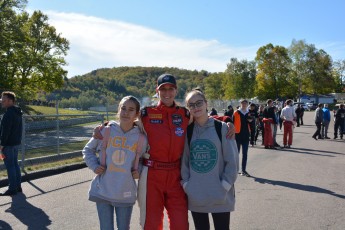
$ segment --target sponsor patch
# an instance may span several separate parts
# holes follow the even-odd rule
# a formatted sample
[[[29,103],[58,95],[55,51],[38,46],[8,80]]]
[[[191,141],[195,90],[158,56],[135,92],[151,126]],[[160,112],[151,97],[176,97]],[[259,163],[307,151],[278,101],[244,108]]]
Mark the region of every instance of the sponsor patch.
[[[149,118],[154,119],[162,119],[162,114],[148,114]]]
[[[155,124],[162,124],[163,122],[163,120],[155,119],[150,119],[150,123]]]
[[[177,127],[175,131],[175,134],[180,137],[183,136],[184,132],[184,131],[181,127]]]
[[[182,116],[178,114],[173,114],[172,117],[172,123],[176,126],[181,126],[183,119],[182,121]]]

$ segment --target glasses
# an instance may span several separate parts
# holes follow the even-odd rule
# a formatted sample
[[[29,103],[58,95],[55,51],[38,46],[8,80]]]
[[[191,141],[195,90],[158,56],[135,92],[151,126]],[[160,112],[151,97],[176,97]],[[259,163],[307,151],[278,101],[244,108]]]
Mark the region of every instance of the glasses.
[[[202,106],[203,106],[204,102],[203,100],[198,100],[200,101],[196,101],[195,103],[190,103],[186,106],[191,110],[192,110],[196,108],[198,108]]]

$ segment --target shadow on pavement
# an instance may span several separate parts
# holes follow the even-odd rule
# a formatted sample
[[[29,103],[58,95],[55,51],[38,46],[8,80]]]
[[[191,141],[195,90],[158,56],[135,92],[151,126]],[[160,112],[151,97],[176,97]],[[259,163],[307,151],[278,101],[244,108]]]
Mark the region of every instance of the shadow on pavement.
[[[336,154],[345,155],[345,153],[334,152],[332,151],[318,150],[313,149],[301,148],[297,148],[300,150],[310,151],[319,152],[325,153]]]
[[[252,177],[256,183],[257,182],[263,184],[270,184],[276,186],[280,186],[294,189],[299,190],[310,192],[321,193],[330,195],[343,199],[345,199],[345,195],[343,195],[337,194],[332,191],[314,186],[294,183],[282,181],[278,181],[261,178],[256,177],[252,176]]]
[[[285,151],[298,153],[305,154],[319,156],[331,157],[335,157],[336,156],[322,154],[320,153],[312,153],[311,151],[317,152],[321,152],[323,151],[319,151],[310,149],[292,148],[288,149],[285,148],[281,150]],[[302,151],[304,150],[310,150],[308,151]],[[331,152],[327,152],[325,153],[329,153]]]
[[[11,207],[4,211],[13,214],[16,218],[26,226],[28,230],[47,229],[48,229],[48,227],[51,223],[51,221],[48,215],[41,209],[31,204],[27,201],[27,197],[22,193],[20,193],[12,197],[12,200]]]
[[[7,223],[1,220],[0,221],[0,230],[12,230],[11,226]]]

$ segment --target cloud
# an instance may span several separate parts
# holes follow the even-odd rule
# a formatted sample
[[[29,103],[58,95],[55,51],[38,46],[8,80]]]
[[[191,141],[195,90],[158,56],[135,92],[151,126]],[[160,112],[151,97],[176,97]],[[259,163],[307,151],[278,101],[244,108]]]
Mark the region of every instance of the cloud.
[[[211,72],[218,72],[226,70],[226,65],[232,57],[251,60],[254,59],[257,50],[260,46],[244,47],[231,47],[226,44],[222,44],[216,40],[188,39],[184,39],[176,37],[148,28],[120,21],[110,20],[73,13],[63,13],[52,11],[47,11],[46,13],[49,17],[49,23],[55,27],[59,33],[70,41],[70,49],[66,58],[69,64],[66,68],[69,72],[68,77],[84,74],[96,69],[107,67],[109,68],[123,66],[146,66],[175,67],[193,70],[205,70]]]

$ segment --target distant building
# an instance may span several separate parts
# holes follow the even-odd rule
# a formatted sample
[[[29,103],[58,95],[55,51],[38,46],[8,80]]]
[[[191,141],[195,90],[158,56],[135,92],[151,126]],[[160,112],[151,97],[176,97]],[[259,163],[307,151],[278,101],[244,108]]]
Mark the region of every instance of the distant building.
[[[330,94],[326,95],[305,95],[301,96],[301,102],[308,103],[318,104],[319,103],[325,104],[330,104],[334,103],[335,96],[333,94]]]

